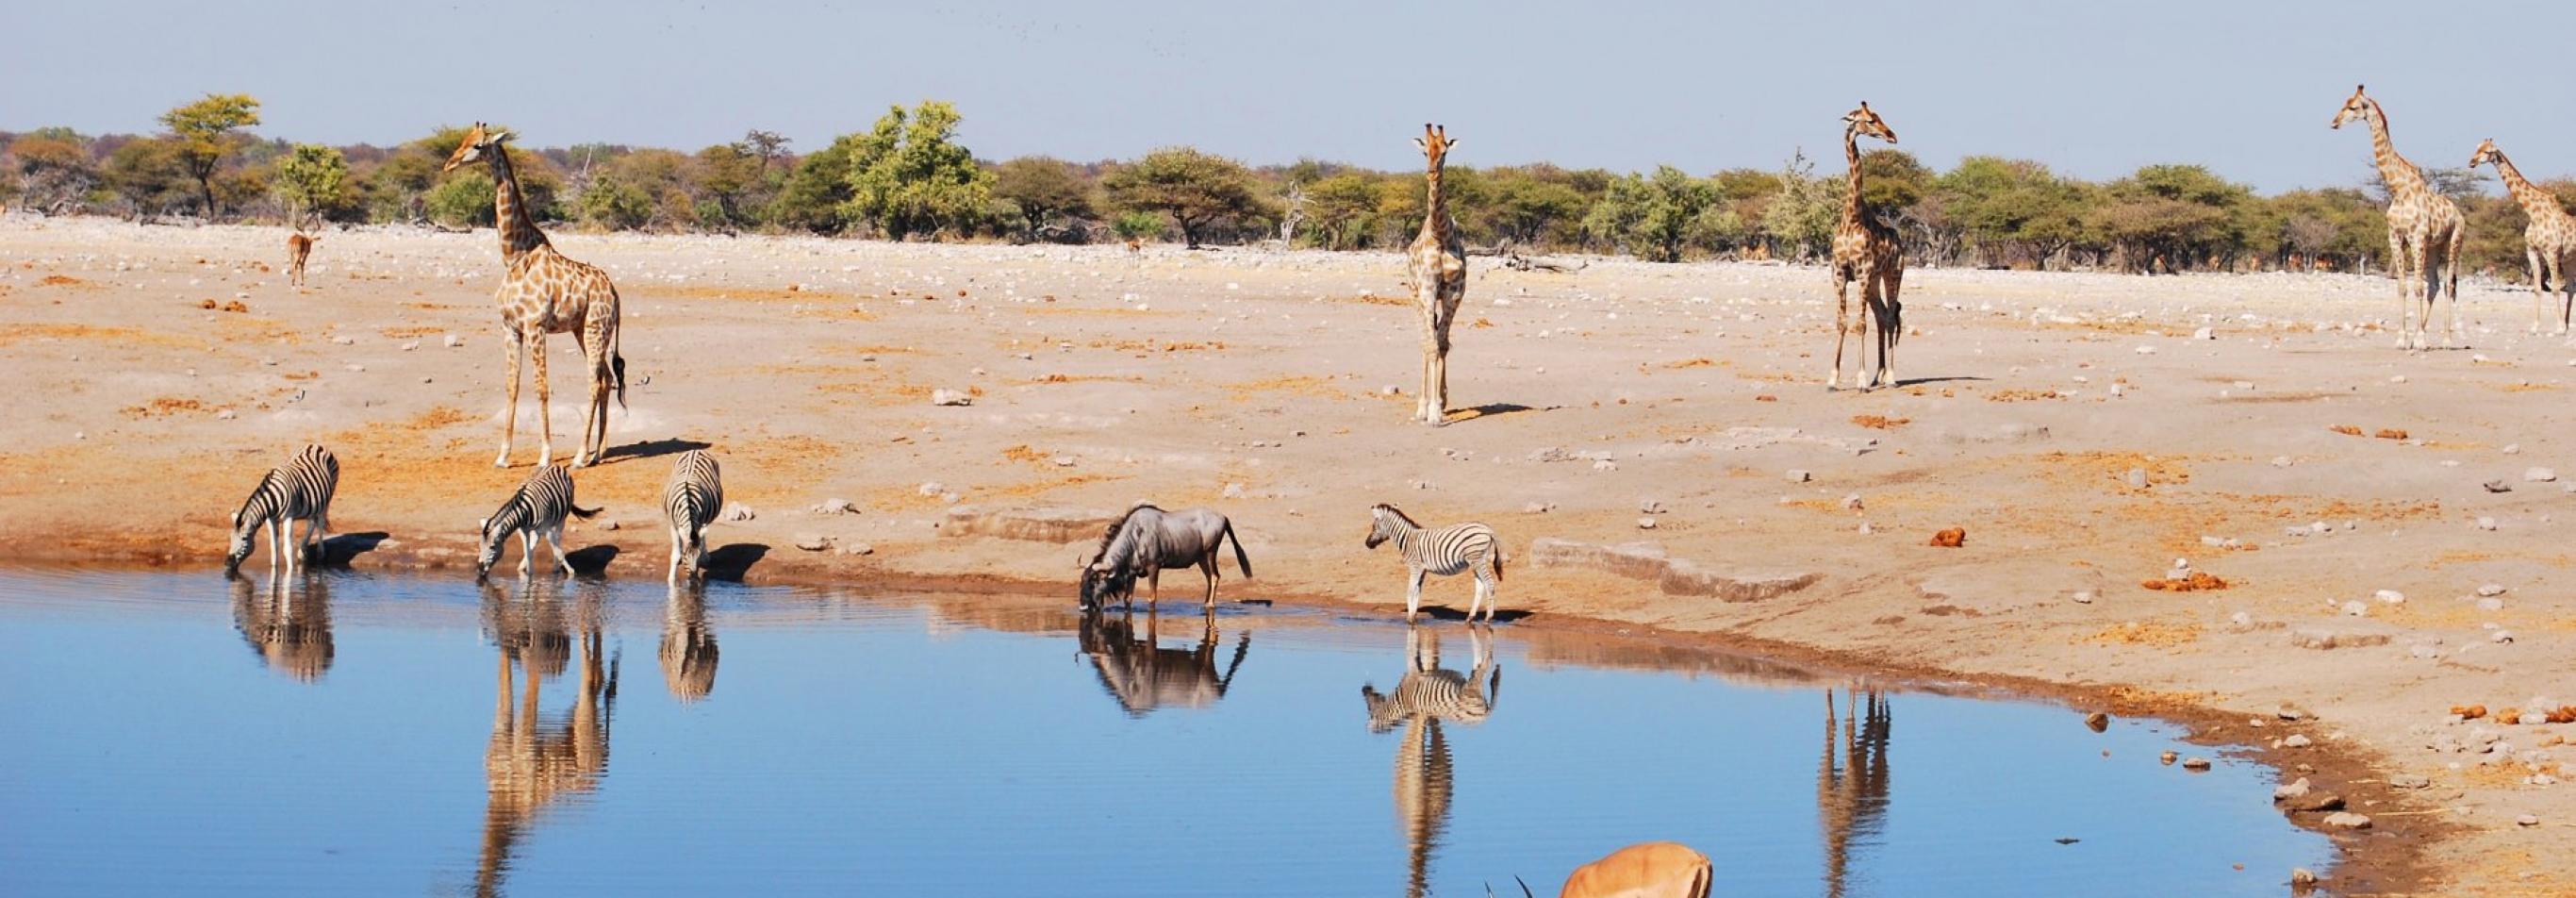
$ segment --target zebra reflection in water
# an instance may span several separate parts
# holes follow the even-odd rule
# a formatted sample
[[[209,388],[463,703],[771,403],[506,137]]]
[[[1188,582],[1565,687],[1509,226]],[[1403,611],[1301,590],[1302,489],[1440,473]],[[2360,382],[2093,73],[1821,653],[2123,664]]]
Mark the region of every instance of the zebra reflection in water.
[[[1421,627],[1407,627],[1407,669],[1391,695],[1379,693],[1372,684],[1361,687],[1371,732],[1383,733],[1402,725],[1403,733],[1395,753],[1392,792],[1397,821],[1407,840],[1409,868],[1405,895],[1420,898],[1427,893],[1427,865],[1446,826],[1454,785],[1454,761],[1442,729],[1443,721],[1473,726],[1488,718],[1499,695],[1500,667],[1493,659],[1490,627],[1470,625],[1473,669],[1467,674],[1439,667],[1438,634]]]
[[[542,580],[530,582],[518,596],[487,587],[484,606],[487,628],[499,651],[498,697],[485,759],[488,792],[482,849],[476,883],[477,895],[499,895],[515,844],[550,803],[595,790],[608,764],[610,727],[616,693],[617,665],[603,659],[599,586],[588,585],[569,610],[563,605],[558,581]],[[566,714],[540,716],[539,687],[544,680],[561,676],[577,651],[579,670],[574,702]],[[526,677],[524,692],[514,687],[517,675]]]
[[[659,662],[667,687],[673,696],[684,702],[693,702],[710,694],[714,685],[719,655],[716,637],[706,620],[704,586],[698,584],[675,582],[670,585],[658,655]]]
[[[270,572],[262,584],[242,575],[233,577],[231,587],[235,625],[247,643],[269,667],[306,683],[319,680],[335,659],[328,579],[320,577],[300,576],[279,570]]]
[[[1136,634],[1133,612],[1124,612],[1113,618],[1103,608],[1084,612],[1079,629],[1079,646],[1092,665],[1104,690],[1132,717],[1140,718],[1161,707],[1206,708],[1223,699],[1248,652],[1249,632],[1240,634],[1231,658],[1221,675],[1216,665],[1220,637],[1212,614],[1204,614],[1201,638],[1189,649],[1169,649],[1160,646],[1157,629],[1158,615],[1149,610],[1143,635]]]
[[[1888,699],[1873,687],[1847,690],[1839,721],[1832,690],[1825,694],[1825,739],[1817,780],[1817,802],[1826,860],[1825,882],[1827,898],[1840,898],[1846,891],[1852,846],[1876,844],[1883,830],[1890,792],[1889,743],[1893,717]]]

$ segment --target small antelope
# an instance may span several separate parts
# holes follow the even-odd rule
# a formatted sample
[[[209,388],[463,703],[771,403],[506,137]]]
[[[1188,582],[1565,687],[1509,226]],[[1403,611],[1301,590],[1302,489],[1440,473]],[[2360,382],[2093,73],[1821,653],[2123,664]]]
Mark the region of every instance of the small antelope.
[[[293,572],[309,549],[319,547],[328,530],[327,512],[335,490],[340,467],[330,451],[318,445],[307,445],[286,463],[271,470],[230,518],[232,534],[225,565],[227,573],[235,572],[252,551],[257,534],[262,528],[268,529],[272,571]],[[294,530],[296,520],[309,521],[305,534],[299,539]],[[295,546],[291,552],[286,549],[291,541]]]
[[[1674,842],[1649,842],[1628,846],[1574,870],[1566,879],[1558,898],[1706,898],[1711,891],[1713,866],[1704,854]],[[1526,883],[1521,883],[1525,896],[1531,894]]]
[[[574,572],[559,541],[567,515],[588,520],[600,512],[598,508],[584,509],[574,505],[575,485],[567,470],[558,464],[540,465],[495,514],[478,522],[481,546],[476,563],[477,580],[482,582],[498,559],[509,536],[519,535],[523,550],[518,569],[522,578],[528,576],[537,539],[542,536],[552,549],[562,573],[569,575]]]
[[[1473,623],[1480,608],[1489,624],[1498,605],[1497,589],[1503,577],[1504,559],[1495,531],[1483,523],[1468,522],[1435,529],[1422,527],[1392,505],[1379,504],[1372,507],[1372,529],[1363,544],[1371,550],[1392,539],[1409,571],[1406,622],[1417,620],[1423,583],[1427,574],[1451,576],[1472,571],[1477,586],[1466,619]]]
[[[306,285],[306,262],[313,247],[322,237],[298,232],[289,235],[287,242],[289,257],[288,273],[291,286],[301,287]]]

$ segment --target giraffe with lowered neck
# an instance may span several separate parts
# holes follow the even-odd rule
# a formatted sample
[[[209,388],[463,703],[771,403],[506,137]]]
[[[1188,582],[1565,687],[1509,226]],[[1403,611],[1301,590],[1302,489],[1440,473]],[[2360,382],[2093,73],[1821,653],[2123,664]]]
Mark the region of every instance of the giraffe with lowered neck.
[[[1423,367],[1416,414],[1424,423],[1439,426],[1445,422],[1448,398],[1446,374],[1450,327],[1464,296],[1466,273],[1463,241],[1445,204],[1443,180],[1446,153],[1457,141],[1445,137],[1445,128],[1426,123],[1424,136],[1414,140],[1427,157],[1427,212],[1423,226],[1408,250],[1408,265],[1417,304],[1423,316]]]
[[[1856,138],[1865,134],[1895,145],[1898,137],[1865,102],[1842,118],[1846,123],[1847,194],[1832,244],[1832,270],[1837,297],[1837,335],[1835,361],[1827,388],[1838,389],[1845,341],[1854,330],[1867,335],[1875,323],[1878,363],[1875,371],[1866,369],[1868,346],[1863,345],[1855,362],[1861,390],[1896,384],[1891,355],[1902,335],[1901,305],[1898,298],[1904,269],[1902,243],[1894,230],[1867,213],[1863,203],[1863,172]],[[1848,289],[1855,280],[1860,283],[1864,318],[1851,323]]]
[[[2571,310],[2576,312],[2576,285],[2569,284],[2562,270],[2576,257],[2576,218],[2571,218],[2552,193],[2529,182],[2490,139],[2483,141],[2468,164],[2471,169],[2491,162],[2528,219],[2525,234],[2528,261],[2533,279],[2534,320],[2529,333],[2540,334],[2548,319],[2549,284],[2555,282],[2563,294],[2554,333],[2562,336],[2569,332]]]
[[[504,443],[494,465],[507,468],[513,446],[523,358],[533,353],[541,430],[540,466],[552,463],[547,337],[555,333],[577,334],[586,363],[589,387],[581,447],[570,463],[575,467],[597,463],[607,447],[607,400],[613,390],[621,409],[625,403],[625,361],[619,352],[620,300],[611,280],[602,270],[561,255],[532,221],[503,143],[511,134],[476,123],[442,169],[443,173],[479,160],[488,162],[495,185],[495,212],[504,260],[504,279],[495,294],[503,322],[509,364]]]
[[[2330,124],[2335,130],[2354,120],[2365,120],[2371,128],[2374,162],[2391,196],[2385,213],[2389,226],[2390,266],[2400,288],[2401,310],[2399,348],[2431,348],[2431,313],[2447,271],[2449,286],[2448,326],[2454,340],[2465,346],[2465,337],[2457,315],[2457,266],[2466,230],[2463,217],[2455,203],[2435,190],[2419,168],[2396,152],[2393,147],[2384,110],[2358,86]]]

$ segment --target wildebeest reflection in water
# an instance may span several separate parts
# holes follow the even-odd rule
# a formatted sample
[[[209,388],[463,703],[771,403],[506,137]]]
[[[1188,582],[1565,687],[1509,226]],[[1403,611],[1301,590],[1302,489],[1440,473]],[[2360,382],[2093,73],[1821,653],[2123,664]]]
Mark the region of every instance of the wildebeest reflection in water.
[[[1371,683],[1361,688],[1371,732],[1386,732],[1400,724],[1405,728],[1395,753],[1392,792],[1398,825],[1407,839],[1409,865],[1406,896],[1420,898],[1427,892],[1427,864],[1446,825],[1454,785],[1454,762],[1442,728],[1443,721],[1472,725],[1487,719],[1499,694],[1500,668],[1493,660],[1490,626],[1469,626],[1474,668],[1467,674],[1439,667],[1438,633],[1409,625],[1406,640],[1407,668],[1391,695],[1379,693]]]
[[[1865,845],[1875,841],[1883,828],[1890,792],[1889,742],[1893,717],[1888,699],[1874,688],[1847,690],[1842,719],[1837,720],[1833,691],[1826,691],[1825,741],[1817,779],[1818,814],[1825,844],[1826,892],[1829,898],[1840,898],[1845,892],[1851,849],[1856,840]]]
[[[1112,617],[1103,608],[1084,612],[1079,629],[1080,650],[1090,659],[1103,687],[1131,717],[1141,717],[1162,707],[1206,708],[1223,698],[1248,652],[1249,632],[1241,633],[1222,675],[1216,666],[1220,636],[1213,615],[1204,615],[1200,639],[1189,649],[1169,649],[1159,646],[1157,627],[1158,615],[1149,610],[1141,638],[1136,632],[1132,611]]]
[[[328,579],[274,570],[260,584],[247,576],[235,575],[230,579],[236,628],[267,665],[306,683],[317,680],[330,668],[334,655]]]
[[[712,693],[719,657],[715,635],[707,624],[703,586],[675,582],[670,586],[658,656],[667,687],[673,696],[685,702],[695,701]]]
[[[597,585],[576,584],[585,591],[568,610],[559,595],[561,581],[543,579],[527,582],[519,596],[488,586],[485,597],[486,624],[499,652],[498,697],[485,759],[488,793],[484,837],[477,879],[478,895],[499,895],[514,844],[546,806],[563,797],[595,789],[607,766],[617,672],[614,664],[603,662]],[[563,673],[575,649],[576,629],[580,664],[575,699],[568,713],[548,719],[540,715],[539,684]],[[514,688],[514,668],[527,682],[523,693]]]

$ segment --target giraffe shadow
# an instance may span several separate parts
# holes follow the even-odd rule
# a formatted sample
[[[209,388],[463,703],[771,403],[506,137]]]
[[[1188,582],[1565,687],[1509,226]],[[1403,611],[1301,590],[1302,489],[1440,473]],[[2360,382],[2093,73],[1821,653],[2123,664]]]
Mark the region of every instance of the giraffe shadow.
[[[769,545],[749,543],[734,543],[711,549],[705,557],[704,566],[706,579],[740,583],[749,569],[764,558],[770,551]]]
[[[389,534],[382,531],[334,534],[330,536],[321,543],[316,564],[320,566],[346,568],[357,557],[374,550],[389,538]]]
[[[1491,403],[1453,411],[1443,422],[1444,426],[1472,420],[1544,410],[1525,405],[1510,403]]]
[[[604,449],[598,462],[602,464],[625,459],[640,459],[679,454],[684,452],[711,448],[712,444],[704,441],[681,439],[661,439],[640,442]]]
[[[609,544],[603,544],[584,547],[567,553],[565,559],[573,568],[577,575],[603,575],[607,567],[621,552],[619,547]]]
[[[1946,377],[1935,377],[1904,379],[1896,381],[1893,386],[1901,388],[1905,387],[1955,382],[1989,382],[1991,378],[1975,376],[1948,376]]]

